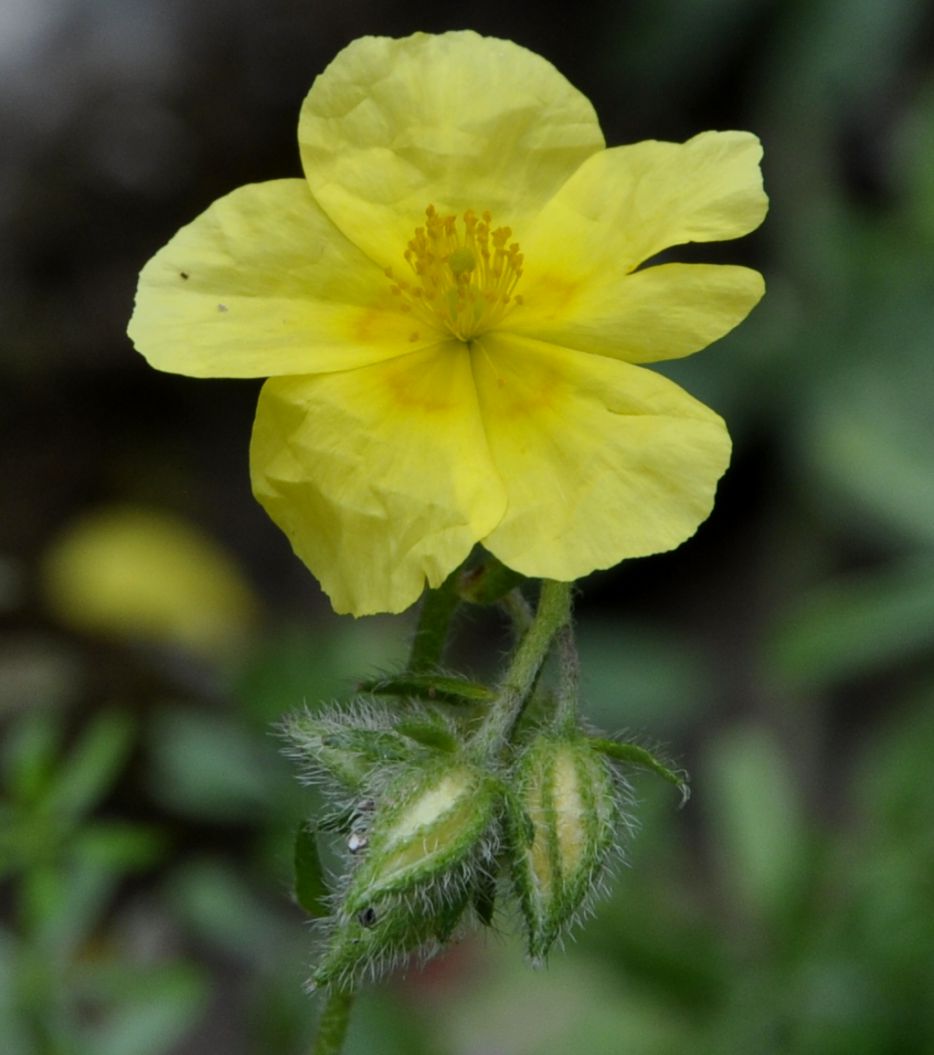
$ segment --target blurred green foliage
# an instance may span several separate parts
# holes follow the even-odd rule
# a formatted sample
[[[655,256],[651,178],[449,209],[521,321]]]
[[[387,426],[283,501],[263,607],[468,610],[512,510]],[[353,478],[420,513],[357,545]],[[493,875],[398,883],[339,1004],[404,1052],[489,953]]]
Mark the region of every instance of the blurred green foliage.
[[[21,715],[8,730],[3,746],[3,806],[0,815],[0,878],[12,888],[15,929],[0,930],[0,1029],[9,1055],[44,1052],[146,1055],[164,1050],[187,1030],[204,1004],[205,985],[197,970],[181,962],[150,965],[128,959],[116,935],[101,934],[97,928],[120,884],[133,874],[151,868],[164,856],[164,837],[151,827],[92,816],[126,762],[134,731],[126,715],[105,711],[92,720],[73,744],[65,748],[60,716],[40,711]]]
[[[728,418],[738,451],[711,522],[679,552],[594,578],[581,591],[581,652],[589,715],[601,727],[661,743],[692,772],[694,798],[680,811],[676,791],[647,775],[634,775],[640,831],[599,917],[543,972],[529,972],[514,940],[466,942],[426,971],[360,997],[347,1055],[566,1055],[676,1055],[925,1055],[934,1050],[934,787],[927,775],[934,749],[934,295],[934,16],[924,0],[633,0],[585,12],[545,3],[535,17],[491,3],[472,7],[476,29],[516,39],[545,53],[593,98],[611,141],[686,137],[705,127],[749,127],[763,138],[772,211],[761,232],[723,254],[762,267],[769,293],[748,322],[710,351],[663,369]],[[291,895],[294,831],[314,810],[314,793],[299,788],[271,730],[283,714],[396,668],[405,651],[406,620],[339,621],[322,612],[307,576],[249,500],[245,450],[255,389],[158,377],[138,363],[123,335],[137,268],[177,227],[222,193],[246,181],[298,174],[293,121],[310,76],[358,33],[448,28],[442,12],[345,0],[339,5],[178,5],[75,5],[57,40],[23,73],[0,51],[12,81],[0,122],[9,165],[4,168],[0,385],[0,470],[14,488],[0,527],[0,1041],[4,1055],[298,1055],[309,1050],[318,1006],[302,992],[314,939]],[[222,541],[266,608],[244,640],[242,615],[194,655],[183,633],[141,641],[117,610],[105,635],[75,620],[61,625],[40,590],[40,570],[69,519],[110,501],[162,507]],[[482,679],[502,645],[496,631],[468,615],[455,665]],[[12,122],[32,98],[35,119]],[[173,602],[196,607],[201,587]]]

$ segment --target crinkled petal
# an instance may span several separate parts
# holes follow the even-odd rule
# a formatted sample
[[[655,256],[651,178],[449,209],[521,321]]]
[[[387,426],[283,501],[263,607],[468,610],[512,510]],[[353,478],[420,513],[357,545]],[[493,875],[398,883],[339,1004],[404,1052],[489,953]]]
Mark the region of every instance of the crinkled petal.
[[[629,273],[610,267],[587,282],[557,285],[554,280],[536,283],[534,276],[523,288],[524,304],[509,315],[506,324],[510,331],[576,349],[611,356],[636,364],[688,356],[724,336],[744,319],[765,292],[761,274],[740,266],[664,264]]]
[[[452,342],[399,359],[349,372],[269,380],[261,391],[251,446],[251,472],[255,496],[290,539],[294,550],[320,581],[337,612],[359,614],[402,611],[416,600],[427,583],[436,588],[504,514],[505,494],[491,462],[479,412],[466,344]]]
[[[433,36],[422,33],[403,39],[365,37],[350,44],[315,81],[300,113],[299,140],[306,177],[320,204],[347,236],[383,266],[401,264],[405,246],[431,203],[442,212],[491,211],[495,222],[521,231],[524,218],[535,214],[587,157],[605,146],[593,106],[545,59],[511,42],[462,31]]]
[[[412,322],[394,307],[386,275],[343,236],[318,207],[304,180],[282,180],[245,186],[223,197],[182,230],[146,264],[141,274],[129,333],[138,350],[158,369],[194,376],[250,377],[308,373],[353,368],[411,352],[420,342],[411,340]]]
[[[763,221],[768,206],[759,166],[763,148],[754,134],[738,131],[705,132],[683,143],[648,141],[603,151],[586,160],[539,215],[531,232],[521,232],[528,277],[523,283],[523,296],[527,286],[552,276],[559,284],[607,281],[629,271],[667,247],[688,243],[727,240],[747,234]]]
[[[730,440],[722,419],[670,381],[646,368],[509,335],[485,335],[473,348],[474,373],[492,458],[508,490],[507,513],[482,542],[502,562],[526,575],[570,581],[621,560],[670,550],[689,538],[711,511],[716,484],[729,462]]]

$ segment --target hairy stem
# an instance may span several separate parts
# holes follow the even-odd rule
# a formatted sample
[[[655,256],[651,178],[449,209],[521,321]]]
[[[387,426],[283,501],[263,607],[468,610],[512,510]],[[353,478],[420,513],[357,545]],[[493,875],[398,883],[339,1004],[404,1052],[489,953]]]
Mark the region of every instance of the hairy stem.
[[[531,624],[533,615],[531,607],[519,588],[514,588],[502,597],[498,603],[509,618],[515,638],[521,638],[528,630]]]
[[[335,990],[329,996],[320,1020],[315,1044],[312,1055],[339,1055],[343,1047],[355,994],[352,990]]]
[[[570,620],[572,584],[543,580],[537,609],[530,625],[514,654],[500,686],[498,695],[476,735],[475,742],[482,752],[493,756],[506,744],[530,694],[556,634]]]
[[[438,589],[428,591],[423,599],[413,640],[409,659],[408,670],[414,673],[423,673],[435,670],[442,664],[451,621],[460,600],[457,590],[457,571],[454,571]]]
[[[571,733],[576,726],[580,692],[580,667],[573,627],[568,621],[558,632],[555,639],[559,667],[556,716],[556,726],[564,733]]]

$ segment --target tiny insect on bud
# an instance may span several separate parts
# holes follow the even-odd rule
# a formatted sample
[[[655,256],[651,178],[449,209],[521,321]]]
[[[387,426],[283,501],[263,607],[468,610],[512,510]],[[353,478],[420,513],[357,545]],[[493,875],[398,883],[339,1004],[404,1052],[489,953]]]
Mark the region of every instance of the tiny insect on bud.
[[[541,734],[524,752],[515,769],[515,792],[510,797],[507,810],[514,881],[526,925],[529,953],[534,962],[542,961],[556,938],[575,921],[596,891],[602,870],[614,846],[619,813],[617,789],[607,762],[582,738],[556,738]]]
[[[347,841],[347,846],[348,850],[351,854],[355,854],[366,848],[368,844],[368,838],[364,832],[353,831]]]
[[[362,927],[371,928],[376,925],[378,918],[376,911],[371,905],[358,913],[357,919]]]

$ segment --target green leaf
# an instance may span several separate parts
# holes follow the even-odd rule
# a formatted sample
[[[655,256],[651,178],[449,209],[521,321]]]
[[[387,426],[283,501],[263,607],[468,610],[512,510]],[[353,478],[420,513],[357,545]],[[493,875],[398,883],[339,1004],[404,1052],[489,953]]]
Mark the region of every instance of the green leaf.
[[[43,710],[26,714],[4,734],[2,752],[4,775],[10,798],[24,804],[32,804],[43,795],[54,773],[62,736],[62,723],[58,715]]]
[[[56,815],[75,821],[94,807],[108,792],[117,778],[128,757],[134,734],[134,725],[129,715],[118,711],[99,714],[60,765],[55,779],[47,794],[45,806]]]
[[[892,666],[928,649],[934,644],[934,563],[928,559],[903,562],[882,570],[847,577],[815,589],[796,609],[786,614],[774,634],[767,657],[773,674],[796,687],[820,687],[847,678],[854,678],[888,665]]]
[[[201,857],[173,870],[167,877],[167,895],[175,919],[179,920],[185,933],[219,951],[226,957],[233,957],[256,973],[265,975],[275,965],[284,966],[289,957],[290,943],[303,944],[302,932],[267,899],[265,889],[258,889],[253,878],[232,867],[230,859]]]
[[[36,948],[62,959],[67,958],[85,941],[99,923],[122,877],[118,871],[84,860],[77,854],[71,854],[61,864],[33,867],[23,878],[21,890],[24,924],[28,928]]]
[[[163,834],[151,828],[122,822],[102,822],[83,828],[74,838],[74,853],[82,862],[117,874],[148,868],[158,862],[166,851],[167,839]]]
[[[461,678],[430,674],[406,673],[401,675],[365,682],[360,685],[360,690],[378,695],[386,695],[406,697],[457,704],[472,703],[488,703],[496,698],[495,691],[482,684]]]
[[[713,742],[702,782],[711,803],[710,828],[717,847],[725,879],[753,915],[766,922],[777,923],[782,914],[793,908],[804,884],[809,882],[808,870],[810,850],[798,785],[788,760],[770,732],[760,727],[738,728]]]
[[[327,915],[329,910],[327,900],[329,893],[318,849],[316,830],[309,824],[303,824],[297,829],[294,850],[295,884],[295,895],[300,906],[314,919]]]
[[[269,738],[262,738],[224,716],[172,707],[155,714],[148,738],[152,763],[148,782],[159,801],[186,814],[218,820],[242,820],[267,817],[273,803],[281,803],[292,788],[286,767]]]
[[[98,1055],[160,1055],[171,1050],[191,1027],[203,1009],[208,995],[208,990],[201,972],[184,965],[162,966],[140,970],[121,963],[113,966],[85,969],[82,976],[83,995],[97,1003],[104,1002],[105,1009],[91,1024],[83,1029],[91,1051]]]

